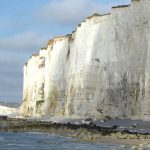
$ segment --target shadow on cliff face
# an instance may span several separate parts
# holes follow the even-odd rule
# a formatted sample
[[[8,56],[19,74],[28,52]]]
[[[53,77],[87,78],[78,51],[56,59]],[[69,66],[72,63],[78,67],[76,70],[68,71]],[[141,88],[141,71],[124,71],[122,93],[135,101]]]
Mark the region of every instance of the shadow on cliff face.
[[[138,82],[133,82],[128,80],[128,78],[127,73],[124,73],[121,80],[116,86],[116,89],[115,86],[109,86],[109,87],[106,92],[106,97],[104,98],[107,103],[105,103],[106,107],[109,106],[110,106],[114,107],[116,112],[115,113],[110,111],[108,116],[123,118],[132,118],[132,116],[139,116],[141,113],[141,106],[139,100],[141,99],[140,96],[141,89],[140,88],[140,83]],[[111,116],[114,114],[116,114],[116,116]],[[115,82],[114,85],[116,84]],[[107,112],[106,113],[107,115]]]
[[[55,110],[57,106],[58,96],[58,92],[56,88],[54,86],[53,90],[52,88],[49,95],[50,105],[50,109],[49,107],[50,114],[54,114],[55,112]]]

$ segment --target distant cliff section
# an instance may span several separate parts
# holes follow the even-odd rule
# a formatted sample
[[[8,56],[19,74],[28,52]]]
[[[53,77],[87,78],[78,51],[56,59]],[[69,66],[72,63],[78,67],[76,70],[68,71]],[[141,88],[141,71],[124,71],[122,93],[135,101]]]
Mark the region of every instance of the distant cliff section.
[[[6,103],[0,102],[0,116],[4,116],[15,117],[19,117],[20,113],[20,108],[19,104],[15,103]]]
[[[132,0],[131,5],[112,7],[112,10],[110,14],[101,15],[95,14],[92,16],[87,18],[85,21],[78,25],[77,29],[69,35],[55,38],[49,41],[47,47],[40,50],[39,54],[34,54],[24,66],[24,77],[23,100],[21,108],[21,113],[25,116],[41,116],[83,118],[103,118],[107,117],[114,118],[145,119],[150,119],[150,0]]]

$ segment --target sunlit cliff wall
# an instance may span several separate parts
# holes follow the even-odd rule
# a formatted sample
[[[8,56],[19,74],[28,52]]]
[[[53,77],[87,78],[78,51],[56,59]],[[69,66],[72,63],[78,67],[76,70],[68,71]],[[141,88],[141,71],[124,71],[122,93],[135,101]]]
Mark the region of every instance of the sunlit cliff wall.
[[[150,0],[133,0],[130,6],[123,6],[113,7],[110,14],[102,15],[95,14],[82,22],[72,34],[62,37],[55,38],[49,41],[47,47],[40,50],[39,54],[33,55],[24,67],[24,96],[21,110],[23,115],[28,116],[56,116],[84,118],[86,117],[103,118],[107,116],[112,117],[137,119],[150,118]]]

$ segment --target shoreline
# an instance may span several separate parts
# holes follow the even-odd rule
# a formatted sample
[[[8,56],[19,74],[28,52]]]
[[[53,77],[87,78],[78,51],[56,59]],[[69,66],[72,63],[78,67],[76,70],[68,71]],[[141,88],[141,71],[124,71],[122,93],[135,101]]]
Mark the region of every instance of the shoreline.
[[[150,134],[146,133],[140,134],[142,133],[131,133],[127,130],[119,131],[118,132],[116,127],[104,127],[96,126],[91,124],[89,125],[85,124],[79,125],[67,123],[65,124],[60,123],[48,122],[34,120],[18,119],[14,119],[10,118],[6,120],[0,120],[1,125],[0,132],[33,132],[50,134],[54,134],[60,136],[68,137],[76,139],[78,141],[99,143],[115,144],[126,145],[131,145],[135,147],[137,147],[150,148]]]

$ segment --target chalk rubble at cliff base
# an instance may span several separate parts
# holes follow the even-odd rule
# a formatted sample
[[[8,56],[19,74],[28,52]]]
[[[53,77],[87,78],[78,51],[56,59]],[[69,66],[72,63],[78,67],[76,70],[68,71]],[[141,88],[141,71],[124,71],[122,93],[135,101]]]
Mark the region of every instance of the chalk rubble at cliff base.
[[[93,16],[89,17],[76,28],[76,30],[69,35],[55,38],[49,41],[47,47],[41,49],[38,54],[33,54],[24,67],[24,77],[23,100],[21,108],[21,112],[23,116],[38,117],[45,116],[54,117],[85,118],[104,118],[108,117],[112,118],[131,119],[141,119],[150,120],[150,0],[132,0],[131,5],[114,7],[112,8],[111,13],[103,15],[94,14]]]

